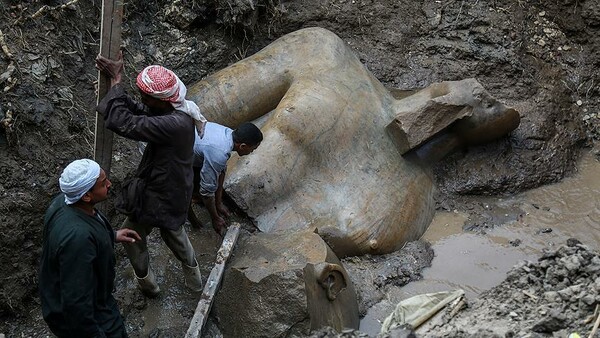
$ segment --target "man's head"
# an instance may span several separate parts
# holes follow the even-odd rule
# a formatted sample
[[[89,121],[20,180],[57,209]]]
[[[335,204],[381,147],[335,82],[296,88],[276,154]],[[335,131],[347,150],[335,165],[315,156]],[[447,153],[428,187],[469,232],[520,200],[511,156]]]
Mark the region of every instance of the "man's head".
[[[80,202],[91,204],[93,205],[106,199],[108,195],[108,190],[112,184],[105,173],[95,161],[87,159],[81,159],[72,162],[64,169],[59,179],[60,190],[65,194],[65,200],[66,204],[74,204]]]
[[[136,83],[141,94],[142,99],[142,103],[149,107],[152,113],[156,115],[164,114],[174,110],[182,112],[190,116],[193,120],[199,135],[202,136],[207,120],[202,114],[196,103],[190,100],[186,100],[187,88],[174,72],[164,67],[157,65],[152,65],[147,67],[137,75]]]
[[[263,135],[259,128],[253,124],[248,122],[246,122],[237,127],[233,132],[234,150],[241,156],[247,155],[253,152],[259,146],[263,139]]]
[[[179,80],[175,74],[170,70],[164,67],[157,65],[150,65],[137,75],[136,83],[141,94],[142,102],[152,110],[162,113],[173,110],[173,103],[179,100],[180,89]]]

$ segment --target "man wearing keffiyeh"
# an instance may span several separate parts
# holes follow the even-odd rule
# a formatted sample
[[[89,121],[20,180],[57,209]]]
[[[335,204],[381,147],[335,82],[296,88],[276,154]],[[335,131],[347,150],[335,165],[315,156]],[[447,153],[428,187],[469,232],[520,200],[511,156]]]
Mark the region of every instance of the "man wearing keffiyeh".
[[[111,77],[111,88],[98,105],[97,111],[104,115],[105,126],[117,134],[130,139],[147,143],[134,179],[126,188],[122,195],[123,200],[128,200],[130,205],[135,205],[134,210],[127,210],[128,216],[122,226],[138,231],[142,240],[125,247],[129,259],[133,267],[139,287],[144,294],[150,297],[157,296],[160,290],[150,264],[150,260],[146,238],[154,228],[158,228],[165,243],[181,262],[184,273],[186,286],[194,291],[202,291],[202,283],[199,268],[192,245],[183,226],[186,220],[192,195],[193,177],[193,147],[196,134],[202,137],[206,120],[195,103],[185,99],[187,89],[179,78],[169,69],[156,65],[148,66],[138,74],[136,81],[141,97],[141,103],[136,101],[126,93],[122,85],[123,60],[121,55],[117,61],[98,56],[96,60],[96,67]]]
[[[187,88],[173,72],[159,65],[153,65],[147,67],[138,74],[136,83],[140,91],[148,95],[164,101],[170,102],[174,109],[185,113],[192,117],[198,133],[202,139],[204,128],[207,120],[201,113],[199,108],[195,102],[185,99],[187,92]]]

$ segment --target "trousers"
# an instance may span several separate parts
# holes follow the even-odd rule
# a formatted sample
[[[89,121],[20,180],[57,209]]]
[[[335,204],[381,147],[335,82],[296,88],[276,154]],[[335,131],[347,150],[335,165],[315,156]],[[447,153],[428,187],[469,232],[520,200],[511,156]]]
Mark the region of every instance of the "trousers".
[[[150,265],[150,260],[147,243],[147,237],[155,227],[144,224],[132,222],[128,217],[122,224],[122,228],[128,228],[136,231],[140,235],[141,240],[134,243],[124,243],[124,247],[128,258],[134,270],[137,277],[142,278],[147,276]],[[188,266],[195,266],[196,264],[194,249],[182,224],[178,230],[171,230],[159,228],[161,237],[167,246],[179,261]]]

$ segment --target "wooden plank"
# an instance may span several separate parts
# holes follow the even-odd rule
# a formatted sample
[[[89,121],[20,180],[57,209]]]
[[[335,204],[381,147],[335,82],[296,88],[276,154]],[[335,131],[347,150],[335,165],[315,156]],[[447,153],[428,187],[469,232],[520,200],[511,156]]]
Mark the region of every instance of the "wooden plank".
[[[121,41],[121,29],[123,14],[123,0],[102,0],[102,6],[100,54],[105,57],[113,59],[117,59],[120,49]],[[102,115],[96,113],[95,139],[94,150],[94,158],[105,171],[107,175],[110,173],[112,155],[113,133],[104,127],[104,120]],[[97,102],[99,102],[106,94],[110,88],[110,77],[99,71],[98,80],[98,93]]]
[[[212,305],[213,299],[220,285],[225,268],[225,265],[237,241],[240,229],[240,223],[233,223],[228,229],[220,248],[217,253],[216,262],[208,278],[189,327],[185,336],[185,338],[195,338],[199,337],[206,322]]]

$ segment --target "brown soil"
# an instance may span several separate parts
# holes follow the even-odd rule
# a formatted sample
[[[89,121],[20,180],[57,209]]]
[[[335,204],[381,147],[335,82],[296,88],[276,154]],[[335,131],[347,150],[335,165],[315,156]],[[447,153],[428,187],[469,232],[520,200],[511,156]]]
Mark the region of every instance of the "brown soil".
[[[531,1],[526,0],[438,1],[352,0],[300,0],[280,1],[204,0],[182,1],[176,6],[165,0],[153,1],[131,0],[126,3],[123,35],[126,72],[130,79],[147,64],[158,63],[175,70],[185,83],[192,83],[258,50],[283,34],[305,27],[320,26],[335,32],[352,47],[368,69],[387,86],[403,89],[420,88],[437,81],[475,77],[496,97],[519,110],[522,116],[521,126],[511,135],[488,145],[466,149],[452,155],[437,166],[436,173],[441,192],[438,198],[440,208],[481,214],[482,206],[462,203],[458,195],[471,194],[492,195],[512,193],[559,180],[572,171],[580,148],[592,143],[599,136],[600,3],[591,0]],[[52,196],[57,193],[57,177],[64,166],[74,159],[93,156],[95,89],[97,74],[93,61],[98,51],[100,0],[80,1],[61,9],[66,0],[0,0],[0,30],[4,34],[5,51],[0,54],[0,243],[0,333],[19,334],[31,323],[40,328],[37,280],[43,214]],[[139,160],[136,144],[117,137],[110,176],[116,192],[121,181]],[[119,224],[122,218],[108,205],[108,212],[114,224]]]

